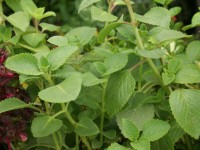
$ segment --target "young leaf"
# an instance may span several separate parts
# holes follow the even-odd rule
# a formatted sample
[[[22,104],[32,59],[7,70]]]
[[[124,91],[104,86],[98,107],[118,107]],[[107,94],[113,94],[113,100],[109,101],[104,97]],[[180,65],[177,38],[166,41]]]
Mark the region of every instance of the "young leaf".
[[[78,135],[83,136],[90,136],[95,135],[99,133],[99,130],[96,124],[89,118],[84,117],[86,118],[81,118],[81,119],[77,124],[75,128],[75,131]]]
[[[44,23],[40,23],[39,25],[42,29],[43,33],[45,31],[52,31],[50,32],[56,31],[60,29],[60,27],[52,24]]]
[[[111,75],[109,79],[106,91],[105,104],[106,111],[107,111],[110,116],[112,116],[119,112],[127,102],[132,94],[133,94],[135,86],[135,80],[132,76],[130,72],[126,71],[120,71],[122,72],[118,72]]]
[[[78,47],[76,46],[66,45],[68,46],[60,47],[59,47],[50,52],[50,53],[47,57],[48,60],[50,65],[50,69],[53,71],[57,70],[58,68],[62,66],[69,57],[74,53],[78,51]]]
[[[50,38],[47,40],[47,41],[52,44],[59,46],[66,46],[68,43],[68,41],[66,37],[60,36],[54,36]]]
[[[171,83],[175,78],[175,74],[168,71],[162,73],[162,77],[164,85],[167,85]]]
[[[65,80],[59,84],[55,86],[50,87],[39,92],[39,96],[42,100],[53,103],[60,103],[69,102],[75,100],[78,96],[81,89],[82,79],[80,74],[79,73],[75,73],[73,74]]]
[[[125,147],[117,143],[112,143],[108,148],[108,150],[132,150],[130,149]]]
[[[181,7],[174,7],[169,10],[169,11],[171,15],[171,17],[178,15],[181,11]]]
[[[101,0],[82,0],[80,5],[79,8],[78,13],[80,13],[80,11],[86,8],[95,3],[99,2]]]
[[[126,65],[128,61],[128,56],[126,54],[118,53],[119,54],[115,54],[111,56],[106,58],[104,61],[104,63],[106,67],[106,72],[102,75],[108,75],[120,70],[124,68]]]
[[[190,135],[196,139],[198,139],[200,135],[200,127],[199,129],[200,123],[200,105],[199,100],[200,94],[200,90],[188,89],[180,89],[182,90],[177,90],[171,93],[170,98],[169,100],[171,109],[174,116],[174,117],[179,125]]]
[[[32,15],[37,9],[37,7],[32,0],[20,0],[22,9],[24,10],[24,12],[28,13],[31,17]]]
[[[31,129],[32,133],[34,137],[44,137],[48,136],[53,133],[57,131],[61,128],[62,124],[63,124],[61,120],[54,118],[53,118],[49,116],[38,116],[34,118],[32,122]]]
[[[134,141],[138,139],[140,131],[139,133],[139,131],[137,127],[134,123],[134,122],[131,121],[125,118],[122,119],[122,124],[123,128],[120,130],[122,130],[122,134],[127,138],[132,141]]]
[[[20,0],[5,0],[6,4],[15,12],[23,10],[22,9],[20,4]]]
[[[152,36],[150,40],[151,41],[154,43],[159,43],[167,41],[175,40],[183,38],[188,38],[192,36],[190,36],[185,34],[179,31],[174,30],[166,29],[160,27],[156,27],[152,29],[151,29],[149,33]]]
[[[155,141],[159,139],[165,135],[169,130],[170,129],[170,125],[165,121],[152,119],[152,120],[149,121],[144,124],[142,136],[141,137],[145,138],[149,141]]]
[[[189,44],[186,49],[186,53],[189,58],[192,62],[196,60],[200,60],[200,41],[193,41],[190,43]]]
[[[176,76],[174,82],[177,83],[182,83],[180,84],[189,83],[199,83],[200,81],[200,71],[199,67],[195,64],[185,64],[187,65],[182,65],[178,72],[177,71]]]
[[[92,19],[95,20],[103,22],[112,22],[117,20],[117,17],[113,15],[112,14],[105,11],[101,9],[94,6],[92,6],[91,11]]]
[[[14,71],[20,74],[31,75],[40,75],[44,73],[39,70],[39,69],[37,60],[34,55],[26,53],[23,53],[16,55],[9,58],[7,60],[5,64],[5,66],[9,69]]]
[[[22,37],[24,41],[32,47],[34,47],[34,48],[38,46],[40,42],[41,42],[45,39],[46,35],[47,34],[37,33],[31,33],[27,34]]]
[[[167,50],[165,49],[156,49],[152,50],[137,50],[138,54],[144,57],[148,58],[152,58],[156,59],[161,58],[165,55],[167,54]]]
[[[199,20],[200,16],[200,12],[197,13],[193,16],[191,22],[193,22],[189,25],[183,27],[182,30],[188,30],[189,29],[200,25],[200,18]]]
[[[154,2],[164,5],[166,2],[166,0],[154,0]]]
[[[169,28],[170,23],[171,21],[171,17],[170,13],[166,8],[160,7],[153,7],[153,8],[143,15],[143,16],[136,14],[136,18],[138,21],[152,25],[160,26],[161,27],[165,28]]]
[[[28,15],[24,12],[20,11],[17,12],[7,17],[6,18],[7,21],[11,24],[19,29],[24,32],[26,31],[30,23]]]
[[[88,73],[83,74],[83,85],[89,87],[87,86],[92,86],[97,85],[101,83],[103,83],[107,81],[106,79],[99,79],[91,73],[90,72],[86,72]]]
[[[10,99],[6,99],[0,102],[0,114],[11,110],[14,110],[28,107],[31,105],[24,102],[23,101],[16,98],[8,98]]]
[[[150,143],[147,139],[143,138],[141,138],[136,142],[131,142],[131,145],[134,149],[139,150],[150,150]]]
[[[100,31],[98,35],[97,40],[99,43],[103,43],[104,42],[107,35],[114,29],[121,24],[123,24],[123,22],[113,22],[115,23],[111,23],[105,27]]]

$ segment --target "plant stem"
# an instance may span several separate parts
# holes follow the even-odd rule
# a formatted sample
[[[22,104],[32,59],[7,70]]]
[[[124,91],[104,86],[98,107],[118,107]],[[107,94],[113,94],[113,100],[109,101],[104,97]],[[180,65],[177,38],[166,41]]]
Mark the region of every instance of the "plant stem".
[[[138,45],[141,50],[144,50],[144,46],[142,42],[142,40],[140,36],[139,31],[137,27],[137,21],[135,17],[135,15],[132,8],[130,0],[124,0],[127,6],[131,19],[131,21],[135,35]],[[147,60],[147,61],[150,66],[155,74],[159,80],[160,81],[160,85],[164,88],[168,96],[170,94],[170,90],[166,87],[165,87],[161,76],[158,70],[153,62],[149,57]]]
[[[56,146],[56,150],[61,150],[58,142],[57,137],[55,133],[52,134],[55,145]]]
[[[87,137],[81,136],[80,135],[81,139],[87,148],[88,150],[92,150],[92,149],[89,143],[86,138]]]
[[[73,126],[77,125],[76,124],[76,123],[72,117],[71,116],[66,107],[64,103],[62,103],[61,106],[64,111],[65,111],[65,115],[66,117]]]
[[[76,133],[76,150],[79,150],[79,137]]]
[[[190,139],[188,135],[185,135],[184,137],[186,144],[188,148],[188,150],[192,150],[193,148],[192,149],[192,144]]]

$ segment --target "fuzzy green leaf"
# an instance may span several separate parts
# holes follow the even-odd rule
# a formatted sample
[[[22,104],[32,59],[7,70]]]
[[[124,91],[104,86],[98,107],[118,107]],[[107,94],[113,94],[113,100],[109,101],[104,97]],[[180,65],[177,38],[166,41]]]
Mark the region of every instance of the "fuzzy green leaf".
[[[109,115],[112,116],[119,112],[128,101],[131,95],[133,94],[135,86],[135,80],[129,71],[122,71],[113,74],[110,76],[107,87],[105,101],[105,108]]]
[[[29,17],[28,16],[25,12],[19,11],[7,17],[6,18],[7,21],[17,28],[24,32],[26,31],[30,23]]]
[[[53,71],[57,70],[58,68],[62,66],[69,57],[74,53],[78,51],[78,47],[76,46],[66,45],[68,46],[60,47],[59,47],[50,52],[50,53],[47,57],[48,60],[50,65],[50,69]]]
[[[175,83],[179,83],[183,84],[186,83],[199,83],[200,81],[200,67],[199,69],[198,65],[194,64],[185,64],[187,65],[182,65],[178,72],[177,71],[175,79],[174,81]]]
[[[89,87],[87,86],[92,86],[97,85],[101,83],[103,83],[107,81],[106,79],[99,79],[91,73],[89,72],[88,72],[84,74],[83,77],[83,85]]]
[[[60,27],[52,24],[44,23],[40,23],[39,25],[42,29],[43,33],[45,31],[52,31],[50,32],[56,31],[60,29]]]
[[[147,139],[143,138],[141,138],[136,142],[131,142],[131,145],[134,149],[139,150],[150,150],[150,143]]]
[[[108,150],[130,150],[130,149],[123,146],[117,143],[112,143],[108,148]]]
[[[86,8],[95,3],[99,2],[101,0],[82,0],[78,10],[78,13],[80,13],[80,11]]]
[[[39,92],[39,96],[42,100],[53,103],[60,103],[69,102],[75,100],[78,96],[81,89],[82,79],[80,74],[79,73],[75,73],[73,74],[65,80],[59,84],[55,86],[50,87]]]
[[[190,43],[189,44],[186,49],[186,53],[187,55],[191,61],[200,60],[200,41],[193,41]]]
[[[17,12],[17,11],[21,11],[22,9],[20,4],[20,0],[5,0],[6,4],[14,11]]]
[[[95,20],[103,22],[112,22],[117,20],[117,17],[113,15],[112,14],[105,11],[101,9],[94,6],[92,6],[91,11],[92,19]]]
[[[32,15],[37,9],[37,7],[32,0],[20,0],[21,2],[21,6],[24,11],[25,12],[32,16]]]
[[[156,49],[152,50],[137,50],[138,54],[144,57],[148,58],[152,58],[156,59],[161,58],[165,55],[167,54],[167,53],[166,49]]]
[[[108,57],[104,60],[104,64],[106,68],[106,72],[102,75],[108,75],[120,70],[124,68],[126,65],[128,61],[128,56],[126,54],[118,53],[119,54],[115,54],[109,57]]]
[[[23,53],[16,55],[9,58],[7,60],[5,64],[5,65],[7,68],[20,74],[31,75],[40,75],[44,73],[39,70],[39,69],[37,60],[35,56],[31,54],[26,53]]]
[[[149,121],[144,124],[142,136],[141,137],[145,138],[149,141],[155,141],[159,139],[165,135],[169,130],[170,129],[170,125],[165,121],[152,119],[152,120]]]
[[[34,137],[44,137],[48,136],[57,131],[61,128],[62,124],[63,124],[61,120],[54,118],[53,118],[49,116],[38,116],[34,118],[32,122],[31,129],[32,133]]]
[[[188,38],[192,36],[190,36],[185,34],[179,31],[174,30],[166,29],[160,27],[156,27],[154,28],[151,30],[150,30],[149,34],[152,36],[150,40],[151,42],[156,43],[160,43],[162,42],[175,40],[183,38]]]
[[[68,41],[66,37],[60,36],[54,36],[48,39],[49,44],[50,43],[58,46],[66,46],[68,43]]]
[[[171,93],[170,98],[169,100],[171,109],[174,116],[174,117],[179,125],[190,135],[196,139],[198,139],[200,135],[200,127],[199,129],[200,123],[200,105],[199,101],[200,95],[200,90],[188,89],[180,89],[182,90],[177,90]]]
[[[175,58],[176,59],[171,59],[168,63],[167,69],[168,67],[169,72],[174,73],[175,73],[180,69],[182,64],[181,65],[181,61]]]
[[[167,71],[162,73],[162,77],[164,85],[167,85],[171,83],[175,78],[175,74]]]
[[[37,33],[31,33],[27,34],[22,37],[24,41],[32,47],[34,47],[34,48],[38,46],[40,42],[41,42],[45,39],[46,35],[47,34]]]
[[[144,16],[138,15],[136,13],[136,19],[141,22],[153,25],[159,26],[165,28],[169,28],[170,23],[171,21],[171,17],[170,13],[166,8],[158,7],[153,7],[153,8],[143,15]]]
[[[6,99],[0,102],[0,114],[11,110],[14,110],[28,107],[31,105],[24,102],[23,101],[16,98],[8,98],[10,99]]]
[[[123,126],[122,130],[122,134],[127,138],[132,141],[138,140],[136,139],[138,138],[140,133],[137,127],[134,123],[134,122],[131,121],[125,118],[123,118],[122,121],[122,126]]]
[[[78,123],[75,128],[75,131],[78,135],[83,136],[90,136],[95,135],[99,133],[99,130],[96,124],[89,118],[84,117],[86,118],[81,118],[81,119]]]

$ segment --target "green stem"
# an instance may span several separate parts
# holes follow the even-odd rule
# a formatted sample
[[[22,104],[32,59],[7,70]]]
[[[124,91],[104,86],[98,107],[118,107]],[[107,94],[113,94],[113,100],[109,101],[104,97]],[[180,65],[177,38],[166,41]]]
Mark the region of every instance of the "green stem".
[[[88,150],[92,150],[92,149],[89,143],[86,138],[87,137],[82,136],[80,137],[83,142],[87,148]]]
[[[188,148],[188,150],[192,150],[193,148],[192,149],[192,144],[190,139],[188,135],[185,135],[184,137],[186,144]]]
[[[55,145],[56,146],[56,150],[61,150],[60,145],[59,147],[59,143],[57,139],[56,133],[54,133],[52,134]]]
[[[76,122],[71,116],[67,109],[67,108],[63,102],[61,105],[61,106],[63,110],[64,112],[65,110],[65,115],[66,117],[73,126],[77,125],[76,124]]]
[[[79,137],[76,133],[76,150],[79,150]]]

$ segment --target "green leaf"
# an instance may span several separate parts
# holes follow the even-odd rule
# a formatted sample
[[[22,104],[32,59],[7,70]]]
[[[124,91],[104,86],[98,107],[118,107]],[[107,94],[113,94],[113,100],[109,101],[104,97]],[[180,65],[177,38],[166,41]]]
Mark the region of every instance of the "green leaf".
[[[128,61],[128,56],[126,54],[118,53],[113,55],[109,57],[108,57],[104,60],[104,64],[106,68],[106,72],[102,75],[108,75],[118,71],[124,68],[126,65]]]
[[[75,128],[75,131],[78,135],[83,136],[90,136],[95,135],[99,133],[99,130],[96,124],[89,118],[84,117],[86,118],[81,118],[81,119],[77,124]]]
[[[69,102],[75,100],[78,96],[81,89],[82,79],[80,74],[79,73],[75,73],[73,74],[65,80],[59,84],[55,86],[50,87],[39,92],[39,96],[42,100],[53,103],[60,103]]]
[[[130,150],[130,149],[123,146],[117,143],[112,143],[108,148],[108,150]]]
[[[164,57],[164,54],[165,56],[167,54],[167,50],[165,49],[155,49],[153,50],[137,50],[138,54],[144,57],[148,58],[152,58],[156,59]]]
[[[200,41],[193,41],[190,43],[189,44],[186,49],[186,53],[188,57],[191,61],[200,60]]]
[[[132,76],[130,72],[126,71],[120,71],[122,72],[118,72],[111,75],[109,79],[106,91],[105,102],[105,108],[109,115],[112,116],[119,112],[128,101],[132,94],[133,94],[135,86],[135,80]]]
[[[78,10],[78,13],[81,13],[79,12],[86,8],[95,3],[99,2],[101,0],[82,0]]]
[[[154,142],[151,142],[151,149],[154,150],[174,150],[174,144],[170,136],[169,135],[165,135],[164,137]]]
[[[145,123],[143,128],[143,132],[141,136],[141,137],[145,138],[149,141],[155,141],[159,139],[165,135],[169,130],[170,129],[170,125],[165,121],[152,119],[152,120],[149,121]]]
[[[154,105],[150,104],[145,104],[147,105],[143,105],[135,109],[130,109],[132,108],[125,110],[124,110],[120,112],[116,115],[117,119],[118,126],[121,128],[123,128],[122,123],[122,118],[126,118],[131,121],[134,122],[137,127],[140,131],[142,131],[144,123],[145,123],[150,120],[153,119],[154,115]]]
[[[168,66],[167,67],[169,71],[169,72],[176,73],[177,73],[177,72],[181,67],[182,64],[181,61],[175,58],[173,59],[172,59],[168,62]]]
[[[147,139],[143,138],[141,138],[136,142],[131,142],[131,145],[134,149],[139,150],[150,150],[150,143]]]
[[[138,139],[140,133],[137,127],[134,122],[131,121],[125,118],[122,119],[122,124],[123,128],[120,130],[122,130],[122,134],[127,138],[132,141],[134,141]]]
[[[32,15],[38,8],[37,7],[32,0],[20,0],[21,2],[21,6],[24,11],[25,12],[32,16]]]
[[[178,15],[181,11],[181,7],[174,7],[169,10],[169,11],[171,15],[171,17]]]
[[[198,139],[200,135],[200,127],[199,129],[200,123],[200,105],[199,100],[200,94],[200,90],[188,89],[180,89],[182,90],[177,90],[171,93],[170,98],[169,100],[171,109],[174,116],[174,117],[179,125],[190,135],[196,139]]]
[[[110,139],[114,139],[116,136],[116,131],[112,129],[105,131],[102,133],[106,138]]]
[[[7,59],[5,65],[7,68],[20,74],[31,75],[40,75],[44,73],[40,71],[38,65],[37,59],[31,54],[26,53],[22,53],[11,57]]]
[[[175,40],[183,38],[188,38],[192,36],[188,35],[187,35],[179,31],[174,30],[166,29],[160,27],[156,27],[152,29],[151,29],[149,33],[152,37],[151,37],[150,41],[154,43],[160,43],[162,42]]]
[[[21,11],[22,9],[20,4],[20,0],[5,0],[6,4],[14,11],[17,12],[17,11]]]
[[[84,45],[90,42],[93,37],[95,36],[96,32],[96,28],[84,27],[77,27],[79,28],[75,28],[71,30],[65,35],[67,38],[69,42],[70,44],[70,42],[73,43],[79,43],[83,45]]]
[[[166,1],[167,0],[154,0],[154,2],[164,5]]]
[[[61,128],[62,124],[63,124],[61,120],[54,118],[53,118],[49,116],[38,116],[34,118],[32,122],[31,129],[33,136],[37,138],[38,137],[44,137],[48,136],[57,131]]]
[[[31,33],[27,34],[22,37],[24,41],[32,47],[34,47],[34,48],[38,46],[40,42],[41,42],[45,39],[46,35],[47,34],[37,33]]]
[[[52,24],[45,23],[41,23],[38,25],[42,28],[42,32],[47,31],[52,31],[50,32],[56,31],[60,29],[60,27]]]
[[[198,65],[194,64],[184,64],[184,66],[183,64],[177,73],[176,72],[176,77],[174,81],[176,83],[182,83],[180,84],[189,83],[199,83],[200,81],[200,67],[199,69]]]
[[[117,20],[117,17],[113,15],[112,14],[105,11],[101,9],[94,6],[92,6],[91,11],[91,15],[93,20],[95,20],[103,22],[112,22]]]
[[[103,83],[107,81],[106,79],[99,79],[90,72],[86,72],[88,73],[83,74],[83,85],[89,87],[87,86],[92,86],[97,85],[101,83]]]
[[[168,85],[169,84],[173,81],[174,81],[175,77],[175,74],[171,72],[167,71],[162,73],[162,77],[164,85]]]
[[[181,29],[186,30],[187,30],[194,27],[200,26],[200,18],[199,20],[200,16],[200,12],[197,13],[192,17],[191,24],[186,26]]]
[[[74,53],[78,51],[78,47],[77,46],[67,45],[68,46],[60,47],[59,47],[50,52],[48,56],[47,57],[48,60],[50,65],[50,69],[53,71],[57,70],[58,68],[62,66],[69,57]]]
[[[136,14],[136,18],[138,21],[152,25],[160,26],[161,27],[165,28],[169,28],[170,23],[171,21],[171,17],[170,13],[166,8],[160,7],[153,7],[153,8],[143,15],[143,16]]]
[[[61,46],[66,46],[68,43],[68,41],[66,37],[60,36],[54,36],[50,38],[47,40],[47,41],[52,44],[54,45]]]
[[[135,39],[134,31],[132,26],[129,24],[123,24],[119,26],[115,29],[119,32],[118,33],[119,38],[122,37],[127,40],[133,42]]]
[[[31,105],[24,102],[23,101],[16,98],[8,98],[10,99],[6,99],[0,102],[0,114],[11,110],[14,110],[28,107]]]
[[[29,26],[30,23],[28,15],[24,12],[20,11],[16,12],[13,14],[7,17],[6,18],[6,19],[8,22],[22,31],[25,32]]]

